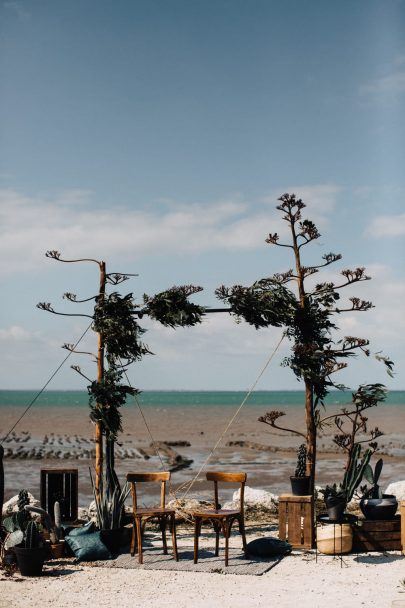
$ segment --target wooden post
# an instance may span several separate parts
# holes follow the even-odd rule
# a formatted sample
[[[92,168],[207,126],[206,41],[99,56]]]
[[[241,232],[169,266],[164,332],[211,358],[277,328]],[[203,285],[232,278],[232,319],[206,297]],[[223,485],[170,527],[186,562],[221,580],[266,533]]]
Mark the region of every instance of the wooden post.
[[[95,487],[97,496],[99,495],[103,470],[103,441],[102,426],[100,422],[96,422],[95,435]],[[97,380],[100,384],[103,380],[104,374],[104,339],[103,335],[99,333],[98,336],[97,370],[98,371]],[[106,283],[106,267],[105,262],[101,261],[99,264],[100,270],[100,277],[99,300],[104,299]]]
[[[401,548],[402,554],[404,554],[405,556],[405,501],[401,501],[400,505],[401,525]]]

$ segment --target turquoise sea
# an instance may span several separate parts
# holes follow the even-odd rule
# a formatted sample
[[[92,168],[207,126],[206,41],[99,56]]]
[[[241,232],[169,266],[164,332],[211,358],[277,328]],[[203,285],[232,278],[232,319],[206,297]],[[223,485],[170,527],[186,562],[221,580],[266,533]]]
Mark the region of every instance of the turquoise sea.
[[[144,391],[138,398],[141,404],[146,407],[150,406],[181,407],[195,407],[202,408],[206,406],[239,406],[246,397],[246,392],[240,391]],[[271,407],[284,406],[302,406],[304,395],[303,391],[254,391],[249,396],[245,405]],[[88,406],[88,396],[86,391],[50,391],[45,391],[36,399],[35,404],[43,407],[68,406]],[[0,406],[11,406],[22,407],[27,406],[38,396],[38,391],[0,390]],[[332,391],[327,399],[327,404],[344,405],[351,402],[351,391]],[[405,391],[390,391],[387,396],[386,403],[390,405],[405,406]]]

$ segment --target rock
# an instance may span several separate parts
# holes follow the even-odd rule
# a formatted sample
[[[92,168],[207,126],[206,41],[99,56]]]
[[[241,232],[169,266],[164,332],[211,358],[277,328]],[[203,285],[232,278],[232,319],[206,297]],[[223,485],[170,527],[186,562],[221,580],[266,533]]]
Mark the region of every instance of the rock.
[[[278,510],[278,496],[264,490],[251,488],[249,486],[245,486],[244,504],[247,512],[252,509],[263,511],[268,511],[275,514]],[[240,489],[233,493],[233,500],[224,504],[222,508],[229,509],[239,508]]]
[[[6,516],[18,511],[18,495],[16,495],[3,504],[3,510],[2,512],[3,516]],[[29,504],[32,506],[39,506],[39,502],[32,494],[28,493],[29,500]]]
[[[397,498],[398,502],[405,500],[405,481],[397,481],[399,482],[394,482],[390,484],[389,484],[384,493],[387,494],[393,495]]]

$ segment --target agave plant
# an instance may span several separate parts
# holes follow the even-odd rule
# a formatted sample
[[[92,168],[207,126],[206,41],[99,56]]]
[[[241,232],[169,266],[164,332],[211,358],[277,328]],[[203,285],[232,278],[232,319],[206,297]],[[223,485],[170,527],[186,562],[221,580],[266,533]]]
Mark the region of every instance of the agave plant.
[[[124,511],[125,502],[130,492],[130,486],[126,482],[122,489],[120,489],[119,485],[115,485],[110,497],[108,494],[107,487],[107,483],[100,477],[100,483],[99,492],[96,491],[91,469],[89,469],[94,498],[96,509],[97,524],[100,529],[116,529],[121,527],[122,518]]]

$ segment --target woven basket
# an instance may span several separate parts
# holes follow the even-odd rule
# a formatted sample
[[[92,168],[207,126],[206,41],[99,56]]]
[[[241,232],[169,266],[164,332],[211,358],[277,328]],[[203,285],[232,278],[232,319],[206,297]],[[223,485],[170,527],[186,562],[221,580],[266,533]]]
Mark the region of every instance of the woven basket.
[[[351,524],[327,524],[329,525],[324,525],[317,528],[317,548],[319,552],[330,555],[350,553],[352,549],[353,539],[353,534]]]

